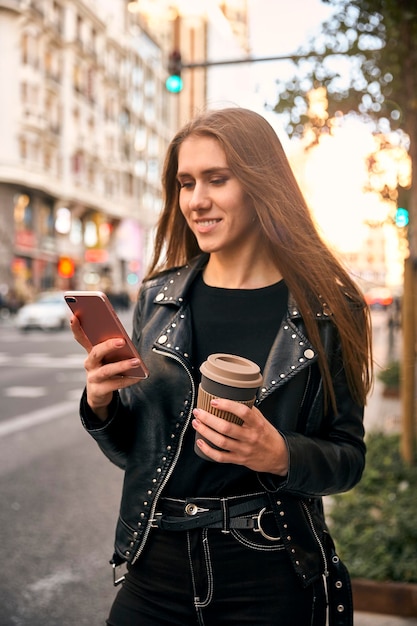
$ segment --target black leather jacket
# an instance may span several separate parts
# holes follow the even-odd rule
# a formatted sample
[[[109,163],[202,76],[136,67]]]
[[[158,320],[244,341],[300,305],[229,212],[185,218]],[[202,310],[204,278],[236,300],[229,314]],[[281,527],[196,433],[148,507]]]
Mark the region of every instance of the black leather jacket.
[[[264,384],[258,394],[256,405],[284,436],[289,452],[289,472],[286,478],[265,474],[258,474],[260,490],[264,489],[271,493],[286,544],[295,569],[306,585],[326,570],[325,542],[327,533],[322,510],[321,496],[349,490],[359,481],[364,467],[365,453],[363,422],[363,407],[357,405],[350,395],[346,381],[338,336],[331,318],[322,310],[315,311],[333,378],[338,410],[324,413],[322,384],[318,371],[316,350],[306,337],[304,324],[296,305],[290,296],[288,311],[274,342],[264,370]],[[117,394],[112,402],[111,415],[104,424],[93,420],[84,400],[81,405],[82,422],[110,460],[126,471],[115,545],[118,558],[134,563],[139,557],[146,541],[158,499],[175,466],[196,399],[196,392],[192,371],[192,331],[187,295],[188,288],[208,258],[203,255],[190,265],[167,272],[142,284],[134,317],[133,339],[150,371],[150,377]]]

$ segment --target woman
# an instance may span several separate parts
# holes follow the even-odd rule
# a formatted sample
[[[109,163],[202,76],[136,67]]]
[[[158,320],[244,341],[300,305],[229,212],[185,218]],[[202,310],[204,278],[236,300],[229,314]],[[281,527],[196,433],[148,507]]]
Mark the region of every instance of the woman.
[[[336,580],[331,570],[338,565],[324,519],[321,497],[350,489],[360,480],[365,460],[363,409],[372,378],[370,320],[362,294],[319,237],[274,129],[260,115],[245,109],[233,108],[204,113],[179,131],[169,146],[163,173],[164,206],[157,228],[155,254],[135,308],[133,339],[150,371],[150,378],[136,383],[122,373],[136,363],[128,361],[103,365],[104,356],[121,342],[115,338],[92,348],[74,317],[73,334],[89,353],[85,363],[87,382],[81,405],[82,422],[110,460],[126,471],[115,544],[114,565],[127,561],[128,571],[106,623],[112,626],[153,626],[176,625],[324,626],[328,609],[332,624],[352,624],[349,582],[340,563]],[[195,406],[201,364],[216,351],[237,354],[258,363],[264,379],[253,408],[228,399],[213,399],[212,408],[233,412],[244,424],[231,423]],[[206,460],[194,452],[195,432],[201,435],[198,445]]]

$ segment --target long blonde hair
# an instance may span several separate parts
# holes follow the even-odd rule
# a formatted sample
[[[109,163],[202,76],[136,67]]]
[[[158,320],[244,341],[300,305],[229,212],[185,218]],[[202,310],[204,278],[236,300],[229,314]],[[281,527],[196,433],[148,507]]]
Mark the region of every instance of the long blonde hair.
[[[147,278],[154,276],[160,271],[185,264],[201,251],[179,208],[179,191],[177,177],[179,147],[189,135],[208,136],[218,140],[225,153],[228,165],[253,203],[271,258],[279,269],[302,314],[309,338],[319,352],[319,365],[327,398],[335,409],[335,397],[331,376],[320,337],[318,325],[315,315],[318,303],[327,307],[340,336],[344,365],[350,390],[356,401],[363,405],[372,384],[371,331],[370,315],[362,294],[347,272],[320,236],[293,173],[276,132],[261,115],[243,108],[228,108],[206,112],[190,121],[175,135],[168,148],[162,177],[164,204],[157,228],[154,254]]]

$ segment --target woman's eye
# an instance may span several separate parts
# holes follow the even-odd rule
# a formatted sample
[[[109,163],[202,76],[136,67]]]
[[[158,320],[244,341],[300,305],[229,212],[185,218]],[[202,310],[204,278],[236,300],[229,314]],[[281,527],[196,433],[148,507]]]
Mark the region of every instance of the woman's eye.
[[[191,181],[179,181],[179,187],[180,189],[184,188],[188,189],[193,187],[193,182]]]
[[[214,185],[220,185],[224,184],[227,180],[226,178],[216,178],[209,181]]]

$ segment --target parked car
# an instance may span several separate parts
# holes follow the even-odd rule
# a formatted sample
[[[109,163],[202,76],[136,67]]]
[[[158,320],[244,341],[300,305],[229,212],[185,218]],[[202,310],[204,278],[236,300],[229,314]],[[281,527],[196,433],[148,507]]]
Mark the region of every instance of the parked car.
[[[31,329],[54,330],[60,330],[68,326],[71,313],[63,297],[63,292],[42,292],[34,301],[23,306],[19,309],[16,315],[15,322],[18,329],[25,331]]]
[[[392,293],[390,289],[386,287],[376,287],[369,290],[365,295],[365,299],[367,303],[371,308],[376,309],[385,309],[393,303],[393,297]]]

